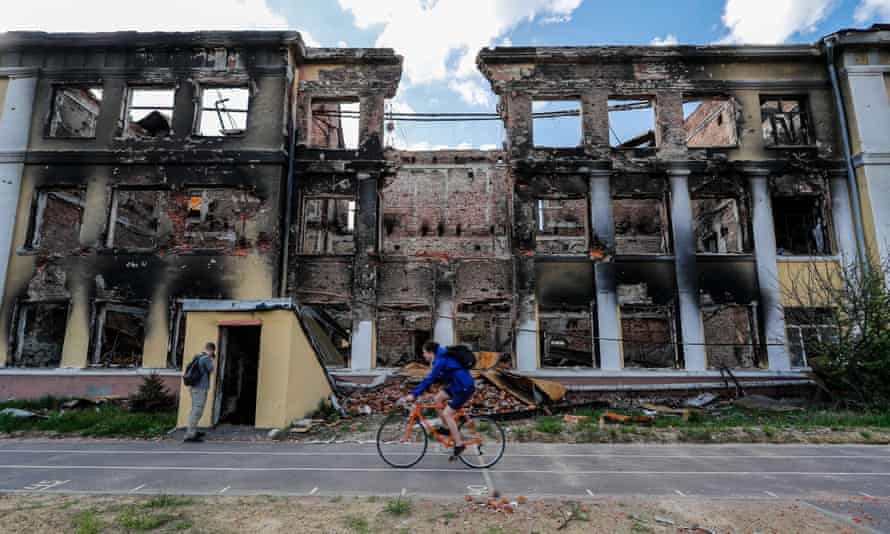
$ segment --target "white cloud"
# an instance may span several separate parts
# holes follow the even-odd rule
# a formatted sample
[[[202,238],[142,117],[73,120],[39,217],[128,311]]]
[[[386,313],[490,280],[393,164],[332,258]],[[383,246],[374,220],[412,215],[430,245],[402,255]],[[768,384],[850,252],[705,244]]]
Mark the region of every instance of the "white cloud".
[[[498,38],[522,22],[529,22],[541,17],[568,17],[584,0],[390,0],[386,2],[373,2],[366,0],[338,0],[341,8],[352,12],[355,24],[359,29],[382,28],[375,45],[381,47],[392,47],[405,57],[403,84],[418,84],[458,78],[457,83],[449,84],[463,96],[478,102],[478,95],[464,81],[476,72],[475,57],[479,49],[494,44]],[[457,68],[452,67],[450,61],[456,59]]]
[[[502,148],[498,145],[494,144],[483,144],[478,148],[481,150],[496,150],[500,148]]]
[[[855,12],[854,17],[857,23],[865,23],[873,19],[878,19],[885,20],[890,19],[890,0],[862,0]]]
[[[559,16],[551,16],[543,18],[541,22],[544,24],[554,24],[567,23],[571,21],[572,19],[571,15],[563,15]]]
[[[150,2],[122,0],[80,0],[76,2],[53,0],[31,0],[26,2],[11,2],[4,7],[3,15],[0,19],[0,31],[29,30],[60,32],[90,32],[132,30],[145,31],[241,30],[253,29],[272,30],[281,30],[289,28],[286,18],[269,7],[264,0],[154,0]],[[303,32],[304,39],[308,42],[312,37]]]
[[[342,48],[346,48],[348,47],[348,43],[345,41],[341,40],[337,42],[337,47]]]
[[[835,8],[839,0],[726,0],[722,19],[723,23],[730,32],[722,41],[723,43],[746,44],[773,44],[782,43],[795,34],[815,31],[817,25]]]
[[[664,37],[657,37],[653,38],[650,44],[654,46],[675,46],[679,44],[679,41],[676,35],[672,34],[668,34]]]
[[[448,87],[460,95],[461,99],[468,104],[476,106],[485,106],[489,104],[490,100],[490,91],[485,88],[479,81],[472,79],[466,79],[464,80],[455,80],[450,82]]]

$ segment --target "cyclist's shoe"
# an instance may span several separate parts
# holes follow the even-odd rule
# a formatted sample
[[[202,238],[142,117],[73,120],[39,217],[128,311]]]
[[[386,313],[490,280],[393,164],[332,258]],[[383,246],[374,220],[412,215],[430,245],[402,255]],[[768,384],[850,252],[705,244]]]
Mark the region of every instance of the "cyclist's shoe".
[[[456,446],[454,447],[452,457],[455,458],[459,457],[465,450],[467,446],[461,445],[460,446]]]

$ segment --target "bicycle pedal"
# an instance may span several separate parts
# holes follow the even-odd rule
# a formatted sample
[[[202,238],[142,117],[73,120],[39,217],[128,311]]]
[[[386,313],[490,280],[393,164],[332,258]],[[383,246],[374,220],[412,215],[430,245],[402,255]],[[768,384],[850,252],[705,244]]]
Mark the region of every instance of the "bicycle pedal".
[[[448,461],[451,462],[452,462],[456,461],[458,457],[453,455],[452,455],[448,457]]]

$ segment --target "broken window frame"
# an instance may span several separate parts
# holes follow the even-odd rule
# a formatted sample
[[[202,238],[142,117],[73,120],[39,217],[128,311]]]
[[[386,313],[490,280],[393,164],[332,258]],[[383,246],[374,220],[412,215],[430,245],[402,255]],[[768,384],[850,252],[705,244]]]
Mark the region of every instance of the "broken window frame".
[[[552,255],[563,255],[572,256],[581,255],[588,256],[591,245],[591,232],[589,202],[587,197],[561,197],[551,196],[549,197],[537,197],[535,200],[535,236],[536,244],[540,241],[558,241],[561,239],[584,239],[583,249],[579,252],[566,252]],[[566,208],[560,207],[549,207],[544,205],[548,201],[579,201],[584,203],[583,234],[580,238],[576,236],[561,235],[554,233],[545,233],[546,224],[546,220],[545,216],[548,211],[559,211]],[[540,253],[546,253],[539,249]]]
[[[298,255],[319,256],[351,256],[355,254],[354,246],[352,252],[326,252],[328,249],[330,229],[324,232],[325,240],[324,252],[316,252],[306,251],[304,247],[307,226],[306,213],[308,203],[312,201],[348,201],[347,210],[347,226],[346,224],[347,235],[355,235],[355,228],[357,220],[359,208],[357,201],[354,196],[348,195],[305,195],[301,200],[300,208],[299,231]],[[330,223],[326,217],[323,224],[326,229]]]
[[[765,148],[781,149],[791,147],[810,147],[815,146],[816,142],[809,104],[809,97],[804,94],[779,95],[771,94],[761,94],[759,98],[760,103],[761,125],[762,137]],[[777,119],[780,119],[789,138],[798,138],[798,142],[784,143],[779,143],[778,126]],[[798,111],[783,111],[783,102],[796,101],[799,107]],[[777,102],[778,111],[765,109],[765,105],[772,100]],[[770,121],[772,134],[770,138],[763,128],[763,122]],[[794,131],[795,117],[799,118],[800,128],[799,132]]]
[[[27,329],[27,312],[28,308],[46,305],[53,306],[65,306],[66,323],[65,327],[67,330],[67,322],[70,316],[71,310],[71,304],[70,299],[55,299],[39,300],[23,299],[15,303],[12,315],[12,326],[9,331],[9,341],[8,346],[13,348],[9,356],[8,366],[15,368],[48,369],[53,369],[59,367],[43,367],[25,366],[21,365],[22,353],[24,346],[25,333]],[[59,360],[60,366],[64,353],[64,348],[65,334],[61,341],[61,352]]]
[[[815,335],[818,343],[828,339],[837,338],[838,324],[831,324],[831,316],[817,321],[811,319],[817,315],[830,314],[830,310],[823,308],[786,308],[785,312],[786,320],[786,347],[792,368],[806,370],[810,368],[807,355],[807,345],[809,337],[805,333],[809,331]],[[795,353],[795,347],[799,347],[799,355]],[[800,361],[800,365],[795,365],[796,360]]]
[[[68,83],[53,83],[50,93],[49,109],[43,137],[51,139],[75,139],[86,140],[95,139],[98,129],[98,122],[102,112],[101,108],[104,97],[104,88],[101,82],[85,83],[72,84]],[[100,90],[99,107],[99,111],[96,115],[92,135],[88,136],[60,135],[56,134],[53,127],[56,110],[57,96],[60,91],[64,91],[68,89]]]
[[[660,252],[627,252],[619,250],[619,234],[617,230],[617,224],[615,224],[615,254],[623,256],[669,257],[672,257],[674,253],[673,242],[672,214],[670,209],[671,205],[670,192],[666,191],[660,195],[642,194],[637,196],[625,194],[615,195],[614,193],[610,204],[614,221],[614,215],[616,206],[618,201],[627,200],[651,200],[659,202],[659,209],[663,214],[664,218],[661,230],[661,236],[664,243],[664,250]]]
[[[114,242],[116,231],[117,216],[118,212],[119,193],[124,192],[131,192],[135,191],[152,192],[156,193],[156,201],[153,214],[156,220],[159,218],[161,209],[162,197],[166,190],[153,187],[115,187],[112,192],[112,198],[106,230],[105,248],[138,251],[152,251],[157,249],[159,245],[159,228],[155,228],[153,239],[153,245],[148,247],[123,247],[115,246]]]
[[[306,123],[307,133],[306,139],[310,147],[315,148],[339,150],[357,150],[361,144],[360,131],[361,111],[359,97],[328,98],[324,97],[310,98]],[[338,147],[316,144],[313,136],[314,128],[317,120],[325,121],[320,117],[330,117],[340,119],[339,125],[324,123],[327,130],[327,139],[331,135],[331,131],[339,132],[338,139]],[[346,127],[344,127],[343,119],[348,119],[349,131],[354,131],[355,139],[355,146],[347,143]],[[323,106],[328,105],[337,105],[339,109],[335,112],[326,111],[322,112],[315,112],[315,105]],[[359,105],[358,110],[342,110],[343,105],[353,107]]]
[[[169,309],[169,317],[173,318],[170,322],[168,341],[167,368],[172,369],[182,369],[184,358],[184,349],[187,315],[184,311],[181,299],[172,302]]]
[[[531,119],[532,133],[535,148],[548,149],[572,149],[582,146],[584,142],[581,102],[580,96],[564,97],[552,97],[538,96],[532,100],[532,115]],[[540,143],[541,132],[539,126],[545,123],[536,121],[553,120],[554,129],[568,128],[568,124],[562,123],[559,119],[572,118],[571,126],[573,130],[577,129],[577,139],[575,143]],[[546,103],[544,105],[570,103],[574,103],[578,114],[574,114],[575,109],[568,110],[534,111],[534,103]],[[553,114],[549,117],[535,117],[535,115]]]
[[[129,302],[97,300],[94,304],[92,325],[94,330],[89,358],[89,367],[116,368],[142,368],[144,364],[144,349],[147,331],[147,325],[149,313],[149,309],[144,303],[131,301]],[[109,311],[120,313],[126,313],[142,316],[143,326],[142,352],[140,356],[139,366],[126,366],[106,364],[102,361],[105,323]]]
[[[178,85],[172,83],[170,84],[152,84],[148,85],[134,84],[128,85],[126,89],[124,103],[121,120],[121,136],[124,137],[140,139],[154,139],[168,137],[174,135],[174,117],[176,106],[176,94],[178,89]],[[142,111],[150,110],[157,111],[169,111],[169,116],[170,128],[166,136],[150,136],[132,135],[128,133],[131,111]],[[172,101],[169,107],[165,106],[133,106],[132,102],[137,91],[172,91]]]
[[[728,115],[731,122],[732,136],[732,141],[726,144],[690,145],[688,142],[704,129],[701,125],[692,134],[686,133],[685,143],[688,148],[696,149],[719,148],[738,148],[740,142],[740,138],[738,129],[737,114],[738,108],[735,99],[730,96],[718,94],[685,94],[683,100],[684,106],[689,103],[695,102],[716,101],[722,101],[723,104],[719,113],[712,112],[703,123],[706,126],[716,119],[718,121],[718,125],[722,125],[722,117],[725,112]],[[695,110],[686,118],[684,109],[684,131],[686,122],[696,110]]]
[[[242,137],[246,135],[249,127],[250,105],[253,96],[249,84],[222,85],[218,84],[199,85],[195,102],[195,115],[192,135],[198,137],[223,138]],[[216,106],[211,108],[205,107],[204,102],[204,95],[205,91],[219,90],[232,90],[235,89],[241,89],[246,92],[247,102],[247,107],[244,109],[228,109],[224,107],[220,108]],[[220,134],[216,135],[202,132],[202,120],[205,112],[209,112],[216,113],[221,126],[224,126],[221,114],[225,113],[229,115],[229,120],[233,122],[232,115],[234,113],[244,115],[244,127],[227,129],[223,127],[219,129]],[[216,104],[221,103],[217,100]]]
[[[574,368],[593,369],[599,369],[601,364],[600,359],[600,341],[597,336],[596,301],[590,303],[590,310],[586,311],[550,310],[543,311],[539,310],[537,319],[540,333],[541,368],[554,369]],[[564,333],[562,335],[544,329],[544,321],[549,319],[584,320],[590,321],[590,334],[586,339],[587,347],[591,354],[591,359],[588,365],[547,365],[546,362],[549,358],[550,351],[554,342],[561,338],[581,337]],[[564,340],[567,346],[572,342]]]
[[[182,238],[184,244],[188,245],[191,250],[224,250],[238,246],[244,237],[246,222],[244,217],[240,216],[249,205],[249,195],[251,191],[244,187],[220,185],[200,185],[196,186],[183,186],[187,194],[187,203]],[[202,234],[217,234],[222,232],[206,232],[200,229],[200,225],[207,223],[206,219],[209,212],[209,206],[206,212],[203,208],[212,198],[208,199],[208,192],[228,192],[239,195],[242,206],[240,213],[232,214],[232,218],[237,218],[237,222],[232,225],[234,236],[230,243],[213,245],[205,242]],[[192,215],[192,199],[196,197],[201,197],[201,206],[199,210],[199,219],[196,224]],[[223,242],[229,240],[221,238],[211,238],[211,241]]]
[[[83,218],[86,207],[85,189],[78,187],[42,187],[34,190],[34,198],[32,202],[31,212],[25,249],[32,251],[41,250],[41,231],[43,227],[43,219],[45,215],[47,196],[54,194],[63,194],[66,192],[80,192],[84,197],[82,201],[77,203],[81,208],[81,219],[78,224],[79,227],[83,224]],[[78,240],[80,232],[78,227]],[[74,245],[79,247],[79,242]]]
[[[609,132],[609,146],[614,150],[622,150],[655,149],[659,146],[656,126],[657,122],[656,112],[657,101],[654,95],[629,96],[624,95],[616,95],[608,97],[607,112],[607,117]],[[613,126],[613,113],[624,111],[642,110],[647,109],[651,110],[651,119],[650,130],[623,141],[618,136]],[[649,142],[649,146],[639,146],[645,142]],[[628,102],[621,105],[617,102]],[[628,109],[616,109],[618,108],[630,108]],[[647,101],[647,105],[642,104]]]
[[[746,191],[734,191],[730,190],[718,191],[708,188],[707,184],[697,191],[691,191],[691,202],[693,230],[696,242],[696,255],[719,255],[723,256],[734,255],[750,255],[754,252],[753,235],[753,213],[750,203],[750,196]],[[714,201],[733,200],[738,219],[737,224],[739,228],[741,244],[739,250],[730,250],[728,246],[726,252],[719,252],[719,240],[716,252],[704,250],[699,250],[698,243],[699,232],[696,215],[696,202],[709,200]],[[727,183],[724,181],[715,180],[719,183]]]
[[[771,192],[771,199],[774,229],[776,236],[776,250],[779,258],[796,257],[815,257],[822,258],[835,256],[837,248],[832,220],[831,205],[831,200],[826,192],[811,194],[788,195]],[[791,227],[786,223],[782,225],[776,224],[783,213],[775,208],[776,198],[790,198],[799,200],[804,198],[813,199],[822,221],[822,229],[824,248],[823,252],[809,250],[809,238],[807,242],[808,252],[794,252],[791,248],[787,249],[781,246],[786,243],[780,238],[786,234],[780,234],[779,230]],[[785,214],[786,221],[790,215]],[[808,238],[813,237],[808,234]]]
[[[619,303],[619,329],[621,340],[622,369],[684,369],[684,359],[679,348],[679,341],[681,333],[679,326],[679,314],[675,303],[669,304]],[[628,352],[627,343],[656,345],[645,341],[626,339],[624,335],[624,324],[625,316],[632,313],[644,314],[648,313],[661,315],[663,313],[669,329],[669,340],[665,343],[670,346],[673,359],[673,364],[669,367],[650,367],[638,365],[628,365],[626,356]]]

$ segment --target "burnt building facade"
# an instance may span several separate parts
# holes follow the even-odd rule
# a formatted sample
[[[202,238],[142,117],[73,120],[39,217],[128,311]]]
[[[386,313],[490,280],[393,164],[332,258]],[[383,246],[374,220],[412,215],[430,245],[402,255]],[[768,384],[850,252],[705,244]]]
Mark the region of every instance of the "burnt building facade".
[[[140,374],[158,372],[177,388],[184,333],[183,300],[258,301],[286,297],[310,309],[330,372],[344,380],[366,380],[413,359],[426,339],[500,353],[521,373],[553,377],[579,389],[719,387],[723,368],[753,385],[805,384],[807,338],[820,332],[819,317],[829,303],[804,302],[794,288],[805,287],[814,270],[834,272],[857,255],[857,235],[837,109],[823,46],[595,47],[494,48],[480,51],[476,62],[498,98],[507,139],[503,150],[403,151],[385,147],[386,100],[396,96],[402,60],[393,50],[310,48],[294,33],[238,33],[65,35],[12,33],[0,38],[0,150],[0,204],[10,225],[3,292],[0,329],[0,396],[121,393],[134,388]],[[620,138],[614,125],[631,114],[642,127]],[[575,133],[551,147],[552,125]]]

